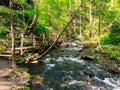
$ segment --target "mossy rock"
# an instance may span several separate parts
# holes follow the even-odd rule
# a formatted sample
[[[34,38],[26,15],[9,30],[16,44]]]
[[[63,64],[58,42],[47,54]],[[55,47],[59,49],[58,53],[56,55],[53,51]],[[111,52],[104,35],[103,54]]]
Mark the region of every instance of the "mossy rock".
[[[84,55],[86,56],[82,56],[81,59],[88,60],[89,61],[93,61],[94,60],[94,56]]]
[[[104,64],[104,66],[103,66],[105,70],[109,71],[110,72],[116,74],[114,73],[120,74],[120,70],[118,68],[116,64]]]

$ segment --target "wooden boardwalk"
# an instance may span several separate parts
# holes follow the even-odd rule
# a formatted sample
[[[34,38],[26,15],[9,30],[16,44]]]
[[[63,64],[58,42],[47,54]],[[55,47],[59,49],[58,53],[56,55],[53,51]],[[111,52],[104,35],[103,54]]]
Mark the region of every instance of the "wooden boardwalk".
[[[50,41],[55,41],[52,39],[54,39],[58,36],[52,35],[54,36],[50,36],[53,38],[47,37],[45,37],[45,34],[42,35],[38,37],[33,35],[31,36],[24,36],[22,33],[20,37],[15,37],[15,45],[16,43],[15,48],[15,56],[17,56],[17,55],[21,58],[25,53],[32,50],[36,50],[41,48],[41,46],[43,50],[43,46],[48,46],[46,45],[53,43]],[[5,49],[7,50],[6,51],[1,53],[0,52],[0,57],[6,57],[10,58],[14,55],[12,55],[12,51],[13,49],[11,47],[12,42],[11,41],[11,37],[8,37],[6,38],[9,43],[9,47]]]
[[[18,54],[23,55],[24,53],[25,52],[29,50],[32,50],[39,49],[39,46],[25,46],[27,47],[23,46],[25,47],[16,47],[15,50],[15,54]],[[12,49],[10,47],[9,52],[7,51],[3,53],[0,53],[0,56],[3,57],[12,57]]]
[[[15,45],[16,43],[15,52],[15,56],[19,54],[20,57],[24,55],[24,53],[30,51],[31,50],[35,50],[40,48],[40,44],[37,44],[38,41],[36,41],[36,37],[39,41],[40,40],[41,42],[40,38],[41,40],[41,37],[37,37],[33,35],[31,36],[24,36],[22,33],[20,37],[15,37]],[[0,53],[0,57],[7,57],[11,58],[12,56],[12,50],[13,50],[11,46],[12,42],[11,41],[11,37],[8,37],[6,38],[9,44],[9,45],[6,49],[6,51]],[[42,39],[42,42],[45,42],[45,38],[43,41]]]

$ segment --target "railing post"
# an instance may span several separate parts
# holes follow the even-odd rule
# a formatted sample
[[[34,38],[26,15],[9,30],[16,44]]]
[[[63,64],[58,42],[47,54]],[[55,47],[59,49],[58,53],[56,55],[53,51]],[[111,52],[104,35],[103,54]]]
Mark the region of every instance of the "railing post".
[[[36,41],[35,43],[35,37],[33,33],[32,37],[32,41],[34,48],[36,44],[35,45]]]
[[[43,46],[45,43],[45,34],[43,34]]]
[[[50,33],[48,36],[48,44],[50,41]]]
[[[24,37],[23,32],[21,35],[21,51],[20,54],[22,58],[23,53],[23,49]]]

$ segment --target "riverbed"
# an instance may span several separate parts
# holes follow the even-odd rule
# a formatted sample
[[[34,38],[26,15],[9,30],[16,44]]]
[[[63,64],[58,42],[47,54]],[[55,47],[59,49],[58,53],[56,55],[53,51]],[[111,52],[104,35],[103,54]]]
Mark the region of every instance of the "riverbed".
[[[78,45],[74,46],[70,46],[63,48],[56,49],[51,52],[50,51],[47,55],[40,59],[41,62],[42,60],[45,64],[44,65],[38,64],[33,64],[33,62],[30,62],[32,63],[28,65],[29,71],[29,72],[31,75],[32,76],[37,76],[42,77],[42,81],[38,80],[38,82],[39,83],[30,85],[31,90],[120,90],[120,74],[118,74],[112,73],[103,68],[103,66],[97,62],[93,61],[85,60],[81,59],[81,56],[78,54],[81,49],[85,46],[83,45]],[[120,67],[117,68],[120,69]]]

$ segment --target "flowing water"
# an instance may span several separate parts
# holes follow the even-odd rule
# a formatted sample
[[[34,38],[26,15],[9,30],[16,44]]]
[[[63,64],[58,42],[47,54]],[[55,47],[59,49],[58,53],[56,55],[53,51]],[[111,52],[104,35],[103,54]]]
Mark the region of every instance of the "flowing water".
[[[35,64],[31,64],[29,67],[29,73],[32,75],[39,75],[44,78],[41,84],[31,86],[31,90],[120,90],[120,77],[119,79],[120,74],[114,74],[107,71],[103,68],[103,66],[98,63],[93,61],[85,60],[81,59],[81,56],[78,54],[80,49],[82,49],[83,45],[79,45],[77,46],[64,48],[55,50],[49,53],[44,57],[40,60],[44,60],[45,64],[46,65]]]

